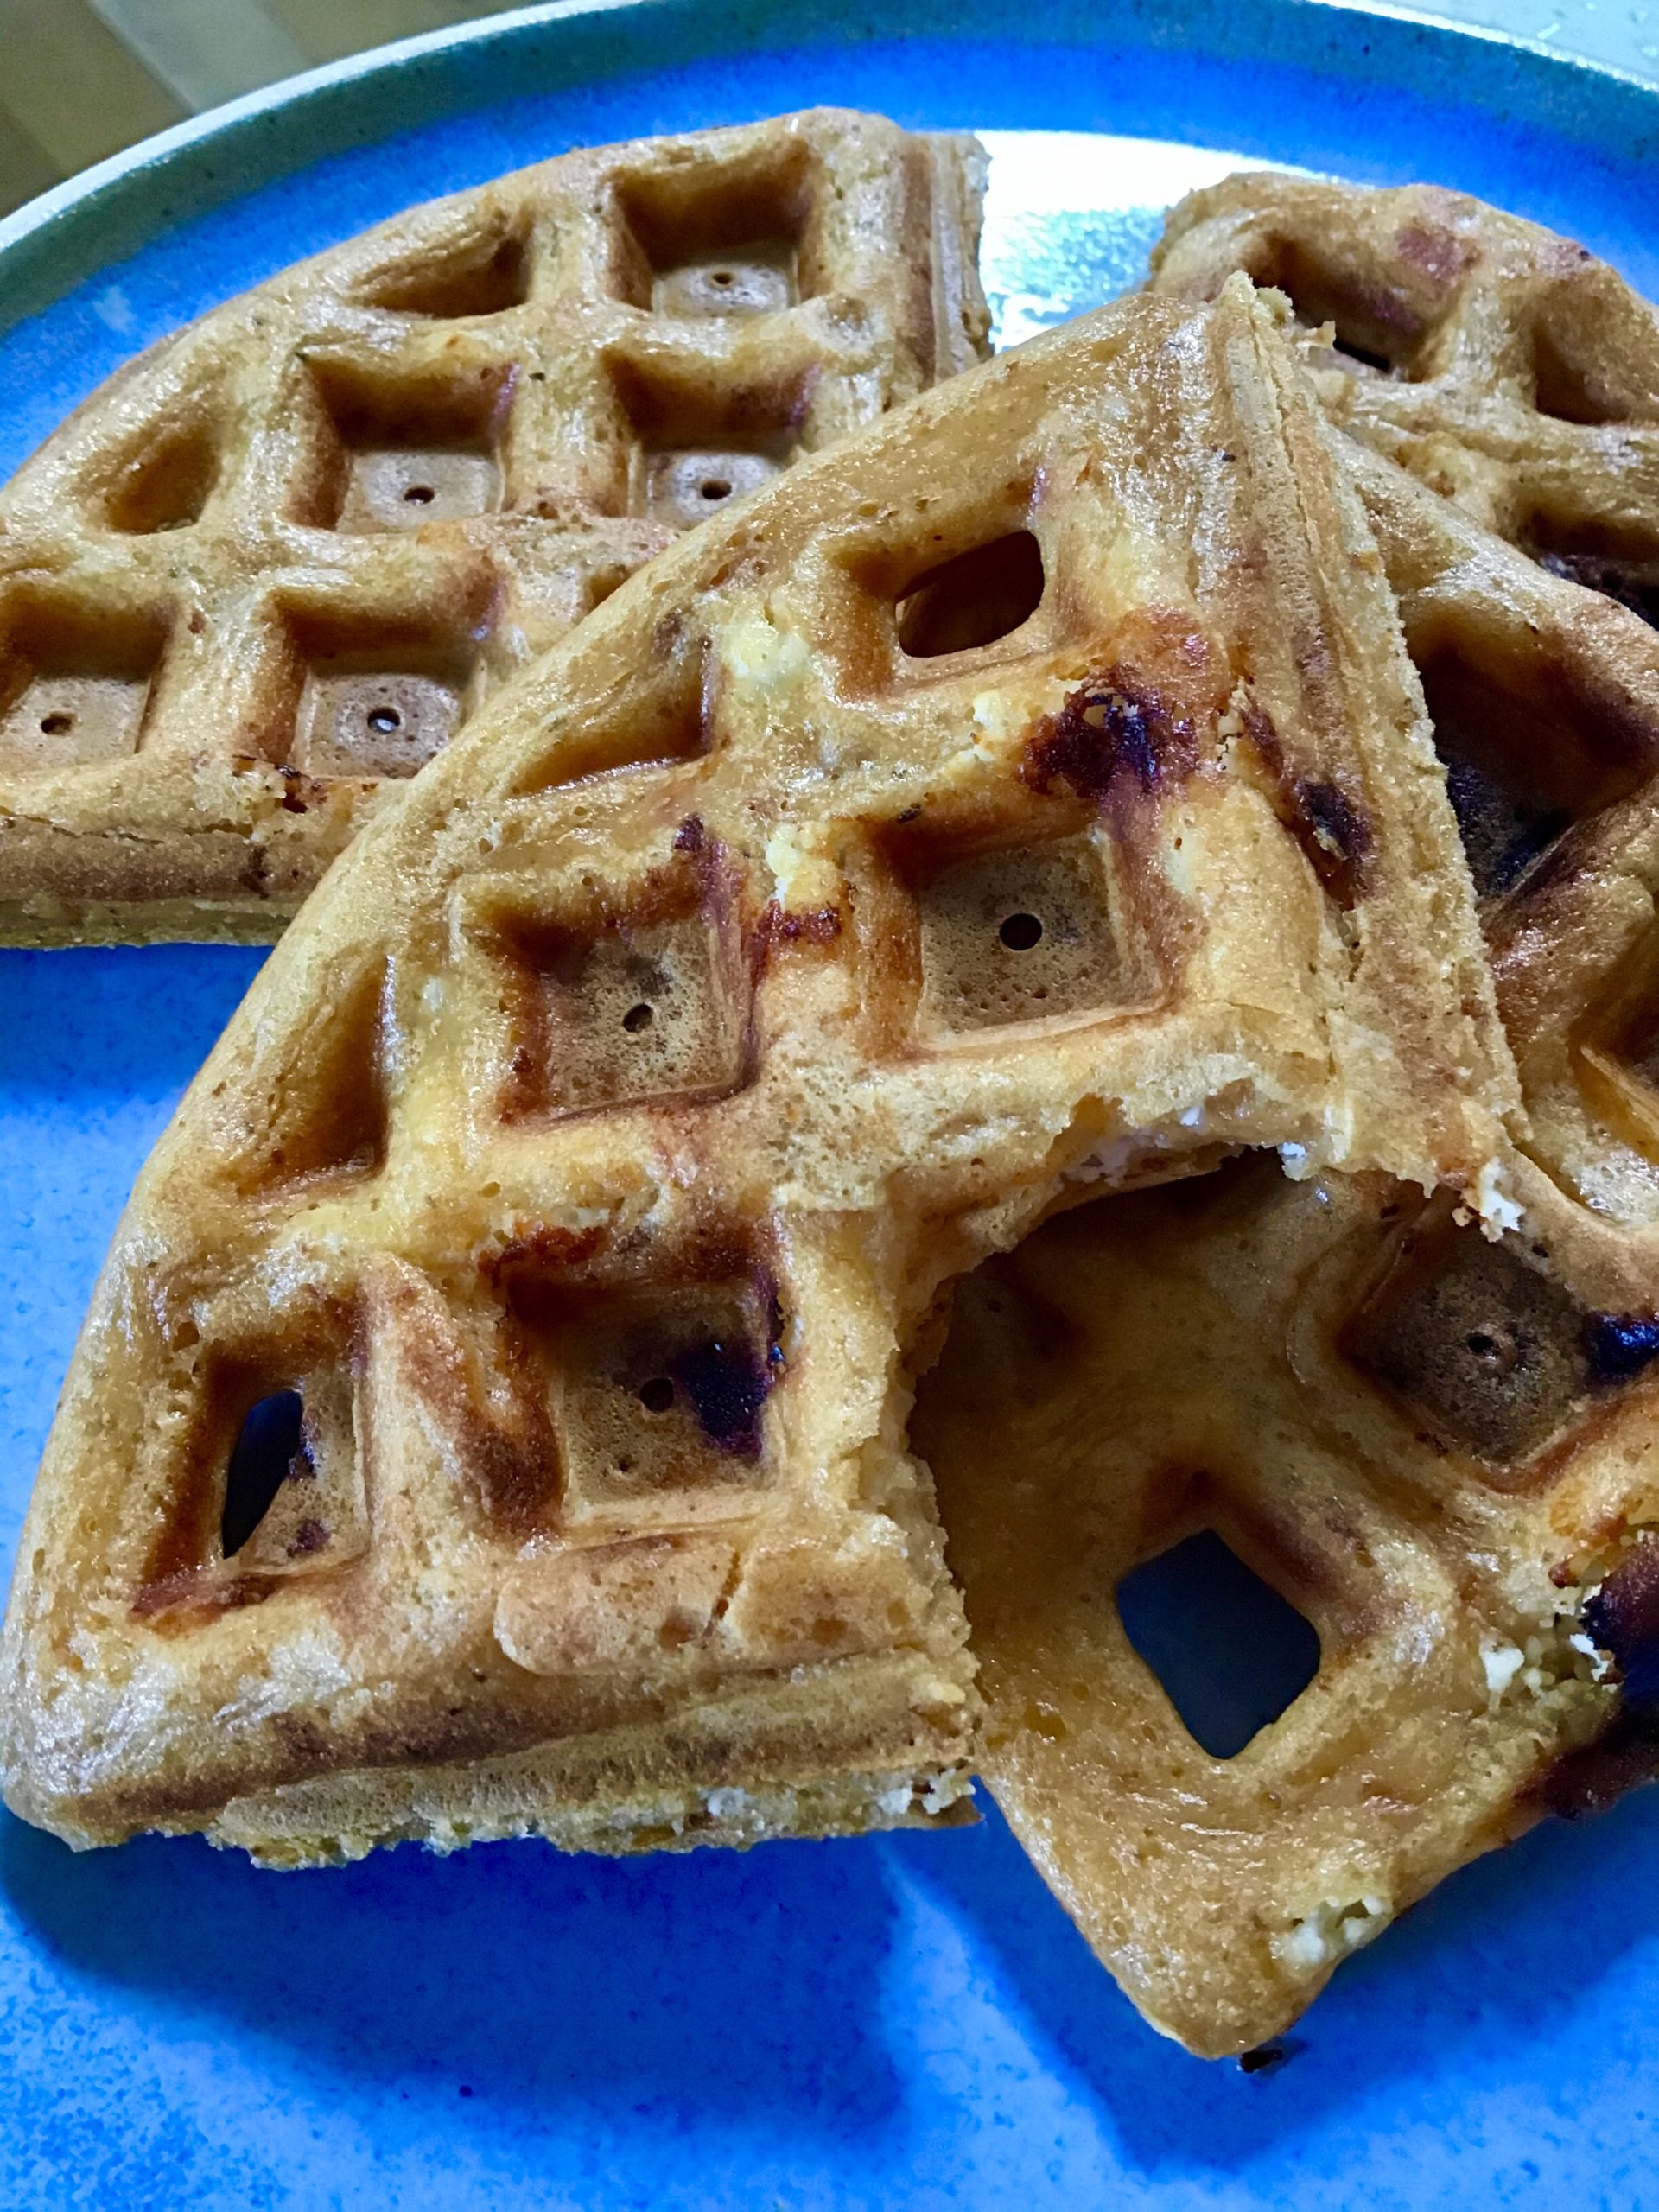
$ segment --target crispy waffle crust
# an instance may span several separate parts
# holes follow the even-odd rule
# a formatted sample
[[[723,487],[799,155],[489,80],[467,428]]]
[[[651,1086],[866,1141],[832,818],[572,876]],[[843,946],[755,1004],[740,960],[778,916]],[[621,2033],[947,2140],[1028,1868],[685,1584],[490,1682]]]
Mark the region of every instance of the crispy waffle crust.
[[[1188,1193],[1141,1195],[1057,1222],[963,1287],[943,1364],[925,1386],[912,1433],[934,1469],[989,1707],[983,1770],[1017,1831],[1106,1963],[1152,2023],[1207,2055],[1246,2050],[1293,2020],[1344,1958],[1445,1874],[1554,1809],[1590,1809],[1651,1772],[1659,1756],[1659,1490],[1656,1490],[1659,1304],[1659,636],[1610,598],[1549,575],[1388,462],[1355,450],[1354,467],[1421,675],[1478,887],[1499,1005],[1521,1077],[1528,1135],[1505,1170],[1517,1205],[1501,1239],[1384,1177],[1325,1177],[1294,1188],[1262,1161],[1236,1166]],[[1199,1529],[1213,1530],[1318,1629],[1321,1656],[1311,1685],[1232,1758],[1206,1754],[1130,1644],[1112,1595],[1129,1571]]]
[[[1613,594],[1652,623],[1659,622],[1659,312],[1580,245],[1465,196],[1427,185],[1382,190],[1248,172],[1187,198],[1173,211],[1153,259],[1153,288],[1186,298],[1211,297],[1236,270],[1287,295],[1305,335],[1304,355],[1332,418],[1557,574]]]
[[[95,394],[16,476],[0,502],[0,943],[273,938],[379,798],[432,755],[497,683],[543,650],[676,535],[813,451],[983,356],[988,321],[975,272],[985,156],[970,137],[911,136],[878,118],[823,110],[759,124],[573,154],[414,212],[275,278],[146,353]]]
[[[345,856],[263,971],[137,1185],[85,1327],[24,1534],[3,1645],[7,1801],[77,1843],[194,1827],[282,1864],[359,1853],[379,1840],[523,1833],[617,1847],[946,1819],[963,1796],[978,1703],[925,1472],[906,1442],[912,1373],[936,1343],[941,1286],[1089,1185],[1176,1173],[1254,1142],[1507,1205],[1495,1164],[1513,1088],[1451,813],[1374,542],[1274,320],[1242,279],[1211,308],[1135,301],[960,378],[669,550],[484,711]]]

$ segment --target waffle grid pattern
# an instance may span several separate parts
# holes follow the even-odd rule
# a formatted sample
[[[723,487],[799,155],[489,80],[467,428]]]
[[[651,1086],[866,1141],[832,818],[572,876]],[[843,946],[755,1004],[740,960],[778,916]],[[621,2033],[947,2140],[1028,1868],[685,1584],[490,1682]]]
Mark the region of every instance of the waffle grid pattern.
[[[830,112],[570,156],[401,219],[219,309],[99,393],[12,483],[0,519],[0,926],[19,942],[87,934],[273,934],[385,783],[423,766],[490,690],[552,642],[682,530],[983,353],[987,321],[974,270],[983,158],[969,140],[911,137],[879,119]]]
[[[1235,270],[1287,293],[1304,328],[1329,334],[1306,355],[1332,417],[1555,573],[1618,597],[1650,623],[1659,623],[1659,312],[1580,245],[1465,196],[1428,185],[1379,190],[1245,173],[1185,200],[1173,212],[1154,259],[1152,286],[1185,297],[1210,296]]]
[[[859,1786],[830,1824],[935,1816],[959,1795],[975,1707],[925,1478],[903,1442],[911,1376],[945,1281],[1084,1187],[1211,1164],[1230,1143],[1268,1143],[1484,1188],[1508,1080],[1459,876],[1420,908],[1415,864],[1456,848],[1374,553],[1272,319],[1242,283],[1214,310],[1136,306],[977,372],[664,556],[512,690],[369,833],[264,972],[143,1180],[103,1283],[41,1484],[9,1634],[9,1788],[33,1815],[95,1838],[149,1824],[205,1826],[274,1857],[316,1857],[397,1834],[539,1827],[566,1839],[662,1841],[664,1796],[686,1840],[760,1832],[722,1784]],[[226,1557],[226,1479],[254,1407],[288,1404],[291,1454],[266,1517]],[[580,1789],[556,1764],[586,1744],[600,1766]],[[72,1618],[90,1640],[72,1668],[60,1638]],[[540,1757],[512,1787],[493,1763]]]

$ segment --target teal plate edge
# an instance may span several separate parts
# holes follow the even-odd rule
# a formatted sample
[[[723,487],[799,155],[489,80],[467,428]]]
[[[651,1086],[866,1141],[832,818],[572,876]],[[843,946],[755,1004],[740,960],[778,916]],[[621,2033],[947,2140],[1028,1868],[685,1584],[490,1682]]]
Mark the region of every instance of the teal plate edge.
[[[849,46],[1014,40],[1033,49],[1071,48],[1089,57],[1093,76],[1103,61],[1177,63],[1187,57],[1259,71],[1280,64],[1376,93],[1441,99],[1454,83],[1458,105],[1495,124],[1535,128],[1600,162],[1616,147],[1623,166],[1644,170],[1659,156],[1659,102],[1641,81],[1499,35],[1387,10],[1293,0],[1046,0],[1012,22],[1006,0],[906,0],[899,33],[892,11],[832,1],[746,0],[717,8],[702,0],[556,0],[357,55],[213,111],[119,155],[0,221],[0,329],[33,313],[165,228],[320,158],[498,101],[721,57],[791,50],[804,59]]]

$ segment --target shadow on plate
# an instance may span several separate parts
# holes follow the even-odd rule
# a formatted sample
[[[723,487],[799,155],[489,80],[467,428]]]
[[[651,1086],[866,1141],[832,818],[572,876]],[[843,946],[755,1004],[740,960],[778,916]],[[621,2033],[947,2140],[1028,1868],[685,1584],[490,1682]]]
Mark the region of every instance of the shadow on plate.
[[[1455,2108],[1489,2075],[1546,2109],[1558,2094],[1567,2047],[1580,2069],[1607,2044],[1595,2031],[1599,1982],[1630,1948],[1659,1933],[1659,1789],[1637,1794],[1604,1817],[1578,1824],[1548,1821],[1513,1846],[1462,1870],[1348,1962],[1284,2042],[1286,2063],[1247,2076],[1234,2063],[1198,2060],[1147,2026],[1097,1963],[982,1788],[982,1824],[954,1851],[930,1850],[927,1839],[895,1836],[886,1846],[900,1878],[913,1878],[959,1920],[975,1925],[995,1955],[1007,1992],[1119,2136],[1126,2154],[1151,2175],[1235,2170],[1255,2155],[1320,2133],[1331,2117],[1385,2100],[1395,2085],[1433,2101],[1438,2080]],[[1606,2050],[1607,2063],[1629,2065],[1632,2054]]]
[[[874,2028],[894,1907],[880,1855],[859,1842],[771,1845],[752,1855],[711,1852],[625,1861],[563,1857],[539,1844],[480,1845],[445,1860],[405,1846],[346,1868],[276,1875],[194,1840],[149,1839],[83,1855],[0,1814],[0,1891],[29,1929],[73,1974],[139,1994],[186,2035],[202,2031],[190,2013],[219,2017],[251,2041],[282,2042],[304,2068],[382,2086],[401,2082],[469,2099],[480,2120],[493,2100],[516,2111],[570,2105],[658,2115],[765,2112],[796,2133],[855,2140],[880,2129],[899,2094],[888,2057]]]

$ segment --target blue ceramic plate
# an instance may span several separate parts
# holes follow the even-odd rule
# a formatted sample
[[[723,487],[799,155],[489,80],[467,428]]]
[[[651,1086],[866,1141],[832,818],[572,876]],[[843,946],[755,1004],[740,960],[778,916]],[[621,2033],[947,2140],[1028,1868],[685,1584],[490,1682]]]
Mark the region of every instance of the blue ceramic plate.
[[[1144,2028],[1091,1960],[994,1812],[974,1831],[611,1865],[509,1844],[441,1860],[405,1847],[348,1871],[273,1877],[198,1843],[150,1840],[82,1858],[13,1821],[0,1827],[0,2204],[133,2212],[143,2207],[858,2207],[1459,2208],[1659,2206],[1659,1793],[1585,1827],[1551,1827],[1456,1878],[1343,1971],[1276,2071],[1253,2076],[1190,2059]],[[399,207],[577,143],[751,118],[824,99],[996,133],[987,273],[1010,338],[1135,282],[1164,202],[1245,156],[1389,181],[1425,175],[1471,189],[1574,233],[1659,294],[1659,92],[1482,37],[1294,0],[1201,0],[1182,8],[906,0],[902,40],[849,6],[800,8],[643,1],[533,11],[349,65],[184,129],[0,228],[0,476],[122,359],[201,308]],[[145,1151],[257,963],[251,952],[181,949],[0,956],[0,1529],[10,1549],[82,1308],[120,1205]]]

